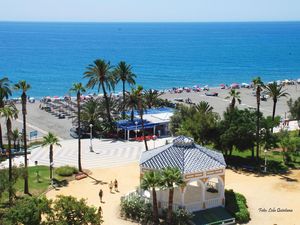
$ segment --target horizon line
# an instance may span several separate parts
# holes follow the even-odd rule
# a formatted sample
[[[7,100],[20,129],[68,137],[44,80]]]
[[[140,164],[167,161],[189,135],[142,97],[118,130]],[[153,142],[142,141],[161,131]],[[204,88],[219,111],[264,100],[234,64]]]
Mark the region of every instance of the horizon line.
[[[300,22],[300,19],[296,20],[249,20],[233,21],[227,20],[229,21],[88,21],[82,20],[84,21],[69,20],[63,21],[65,20],[0,20],[0,23],[278,23],[283,22],[281,23],[290,22]]]

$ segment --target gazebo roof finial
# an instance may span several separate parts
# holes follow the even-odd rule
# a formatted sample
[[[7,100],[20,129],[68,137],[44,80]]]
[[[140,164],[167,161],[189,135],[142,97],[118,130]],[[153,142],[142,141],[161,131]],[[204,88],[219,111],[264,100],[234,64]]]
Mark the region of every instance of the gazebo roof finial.
[[[176,138],[173,141],[173,146],[177,146],[186,147],[194,146],[194,140],[191,138],[184,136],[180,136]]]

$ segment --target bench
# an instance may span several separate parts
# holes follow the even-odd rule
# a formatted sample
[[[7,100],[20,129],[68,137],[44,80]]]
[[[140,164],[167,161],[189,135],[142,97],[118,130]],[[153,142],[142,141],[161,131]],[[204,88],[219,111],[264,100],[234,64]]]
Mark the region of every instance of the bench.
[[[88,176],[84,173],[79,173],[81,174],[76,174],[75,177],[76,180],[80,180],[85,178]]]

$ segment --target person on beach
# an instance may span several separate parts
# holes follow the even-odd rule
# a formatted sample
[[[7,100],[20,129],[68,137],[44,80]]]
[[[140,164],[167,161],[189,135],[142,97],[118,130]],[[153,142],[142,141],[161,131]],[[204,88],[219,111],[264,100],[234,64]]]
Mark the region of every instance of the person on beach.
[[[113,186],[113,182],[111,181],[109,185],[110,193],[112,193]]]
[[[101,188],[99,192],[100,203],[102,203],[103,194],[103,190]]]
[[[114,189],[117,193],[118,191],[118,182],[115,178],[114,185]]]

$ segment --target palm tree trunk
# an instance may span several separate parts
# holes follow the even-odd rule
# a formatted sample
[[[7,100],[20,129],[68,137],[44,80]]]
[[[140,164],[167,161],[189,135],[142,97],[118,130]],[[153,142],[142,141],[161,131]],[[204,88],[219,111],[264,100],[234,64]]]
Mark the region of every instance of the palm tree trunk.
[[[27,150],[27,140],[26,123],[26,103],[27,97],[25,92],[23,92],[22,97],[22,107],[23,125],[23,139],[24,147],[23,145],[24,151],[24,165],[25,169],[24,180],[24,192],[25,194],[29,194],[28,174],[28,167]]]
[[[109,101],[106,91],[105,87],[103,82],[101,83],[102,87],[105,100],[107,115],[108,121],[109,123],[113,122],[111,120],[110,110]]]
[[[125,119],[125,81],[124,80],[122,81],[123,87],[123,105],[122,118]]]
[[[153,220],[155,225],[158,225],[158,211],[157,202],[157,198],[155,188],[152,188],[153,204]]]
[[[256,134],[256,152],[257,162],[259,165],[259,150],[260,134],[259,136],[260,128],[260,90],[259,88],[261,87],[257,87],[257,115]]]
[[[81,95],[79,91],[77,93],[77,107],[78,111],[77,109],[78,123],[78,169],[81,173],[82,172],[81,157],[81,114],[80,116],[81,112],[81,108],[80,104],[81,98],[80,100]]]
[[[233,96],[231,104],[231,109],[233,110],[235,106],[235,105],[236,100]]]
[[[169,193],[169,202],[168,209],[167,218],[168,224],[172,224],[172,220],[173,206],[173,202],[174,188],[170,188]]]
[[[7,121],[7,125],[6,123],[7,129],[7,134],[8,146],[9,162],[9,204],[12,205],[13,197],[12,180],[12,162],[11,145],[11,130],[12,124],[11,126],[11,121],[8,117]]]
[[[49,178],[50,176],[50,180],[51,182],[53,178],[52,174],[53,166],[53,145],[50,145],[49,157],[50,161],[50,174]]]
[[[3,149],[3,140],[2,135],[3,137],[2,132],[2,128],[0,123],[0,148]]]
[[[275,116],[276,107],[277,101],[275,98],[273,101],[273,106],[272,119],[273,123],[274,122]],[[272,125],[271,131],[273,134],[273,127]]]
[[[133,123],[134,117],[134,108],[132,106],[131,115],[131,120]]]

